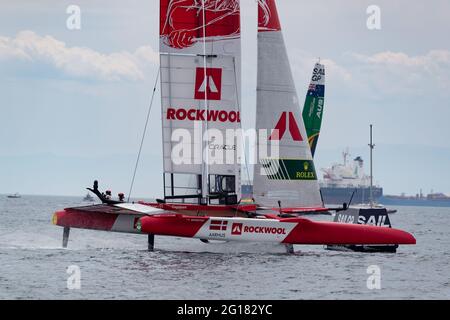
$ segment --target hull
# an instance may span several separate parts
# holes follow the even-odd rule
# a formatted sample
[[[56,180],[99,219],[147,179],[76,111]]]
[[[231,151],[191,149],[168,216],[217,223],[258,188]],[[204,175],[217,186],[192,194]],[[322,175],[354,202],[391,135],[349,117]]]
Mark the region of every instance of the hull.
[[[450,200],[439,200],[419,199],[421,198],[415,199],[404,199],[397,197],[388,197],[384,196],[379,199],[379,203],[382,203],[383,205],[400,206],[409,206],[432,207],[450,207]]]
[[[226,218],[194,217],[178,215],[146,216],[139,220],[137,227],[143,233],[174,236],[188,237],[211,240],[242,241],[271,242],[288,244],[333,245],[356,244],[415,244],[416,242],[413,236],[406,232],[396,229],[331,222],[317,222],[302,218],[270,219]]]
[[[338,212],[334,218],[334,222],[342,222],[355,224],[372,225],[388,228],[392,228],[387,209],[385,208],[376,208],[354,207],[344,211]],[[388,252],[395,253],[399,245],[349,245],[345,246],[339,245],[330,245],[325,248],[330,250],[345,251],[370,252]]]
[[[398,245],[374,245],[370,246],[364,245],[332,245],[325,248],[328,250],[338,251],[355,252],[373,252],[392,253],[396,253],[396,251],[398,247]]]
[[[67,228],[78,228],[107,231],[195,238],[211,240],[271,242],[279,243],[294,244],[338,245],[353,244],[366,245],[375,244],[415,244],[415,238],[410,234],[400,230],[380,227],[332,222],[320,222],[302,218],[281,218],[272,213],[256,218],[228,217],[196,216],[182,214],[165,210],[156,209],[157,213],[151,214],[139,213],[124,209],[129,204],[125,204],[121,207],[106,205],[101,205],[73,208],[69,208],[55,213],[52,220],[53,224]],[[133,204],[129,206],[137,206]]]
[[[110,206],[101,205],[99,206],[90,206],[82,208],[68,208],[54,213],[52,220],[52,224],[65,227],[85,229],[129,233],[141,233],[136,227],[139,220],[142,216],[142,214],[137,214],[122,213],[121,210],[113,210]]]
[[[368,187],[366,188],[355,188],[321,187],[321,192],[323,200],[325,205],[340,205],[344,203],[344,202],[348,203],[351,197],[353,192],[356,190],[352,200],[352,204],[363,204],[369,202],[369,197],[370,191]],[[243,197],[250,198],[253,196],[253,185],[242,185],[241,191]],[[373,200],[376,202],[380,202],[385,203],[380,199],[383,195],[383,189],[375,186],[372,190],[373,194]],[[386,204],[392,204],[390,203],[386,202]],[[450,207],[450,200],[449,202],[448,202]]]
[[[366,188],[354,188],[350,187],[346,188],[332,187],[321,187],[321,191],[323,199],[325,204],[341,204],[345,202],[348,203],[351,197],[353,192],[356,190],[352,200],[352,204],[359,204],[368,203],[370,198],[370,188],[366,187]],[[380,198],[383,194],[383,189],[378,187],[373,187],[372,192],[374,202],[378,202]]]

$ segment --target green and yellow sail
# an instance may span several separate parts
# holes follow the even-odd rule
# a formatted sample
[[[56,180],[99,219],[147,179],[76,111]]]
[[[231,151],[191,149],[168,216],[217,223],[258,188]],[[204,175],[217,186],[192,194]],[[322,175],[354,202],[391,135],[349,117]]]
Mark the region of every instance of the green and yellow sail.
[[[310,84],[308,88],[302,115],[305,126],[312,155],[314,155],[318,140],[322,121],[324,104],[325,82],[325,69],[323,64],[316,63],[314,67]]]

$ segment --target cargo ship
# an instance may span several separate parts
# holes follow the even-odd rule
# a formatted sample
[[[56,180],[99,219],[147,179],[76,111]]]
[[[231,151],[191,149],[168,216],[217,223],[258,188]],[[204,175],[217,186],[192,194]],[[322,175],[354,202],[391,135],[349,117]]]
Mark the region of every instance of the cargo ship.
[[[343,157],[343,163],[335,163],[330,167],[321,169],[323,173],[323,179],[319,182],[324,203],[327,204],[341,204],[345,202],[348,203],[353,193],[352,204],[364,204],[369,203],[371,198],[370,177],[364,173],[364,162],[361,156],[356,156],[351,163],[348,159],[350,155],[348,150],[346,150],[342,153]],[[373,202],[378,202],[383,195],[383,188],[375,184],[372,188],[372,198]]]

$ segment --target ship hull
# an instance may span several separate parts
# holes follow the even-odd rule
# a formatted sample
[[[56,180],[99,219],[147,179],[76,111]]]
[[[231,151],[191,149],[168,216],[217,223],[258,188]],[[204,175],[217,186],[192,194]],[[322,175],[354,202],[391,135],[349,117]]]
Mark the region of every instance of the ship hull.
[[[337,187],[321,187],[321,191],[323,200],[325,205],[341,205],[344,203],[348,203],[354,191],[356,191],[352,199],[352,204],[364,204],[370,202],[370,187],[360,188],[362,187],[357,188],[345,187],[347,188]],[[383,189],[379,187],[373,187],[372,192],[373,201],[378,202],[383,195]],[[242,194],[244,198],[252,198],[252,185],[242,185]]]
[[[324,203],[328,205],[333,204],[341,204],[345,202],[348,203],[354,191],[356,191],[352,199],[352,204],[362,204],[370,202],[370,187],[360,188],[362,187],[357,188],[345,187],[347,188],[331,187],[321,187],[321,191]],[[383,195],[383,189],[379,187],[372,187],[372,195],[373,201],[378,202]]]
[[[450,207],[450,200],[434,200],[417,198],[417,199],[394,197],[384,196],[379,199],[379,203],[384,205],[397,206],[410,206],[431,207]]]

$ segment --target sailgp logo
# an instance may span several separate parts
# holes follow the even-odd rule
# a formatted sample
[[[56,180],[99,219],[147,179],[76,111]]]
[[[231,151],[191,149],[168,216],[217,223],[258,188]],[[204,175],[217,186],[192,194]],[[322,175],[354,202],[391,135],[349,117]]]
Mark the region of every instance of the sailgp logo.
[[[203,68],[196,68],[195,94],[194,98],[197,99],[202,100],[206,98],[209,100],[221,100],[221,92],[222,72],[222,68],[206,68],[206,70]]]
[[[283,137],[286,131],[287,123],[288,119],[287,118],[287,114],[289,114],[289,131],[291,136],[294,141],[303,141],[300,131],[294,116],[293,112],[283,112],[280,117],[274,129],[275,129],[272,133],[269,138],[269,140],[281,140]]]

